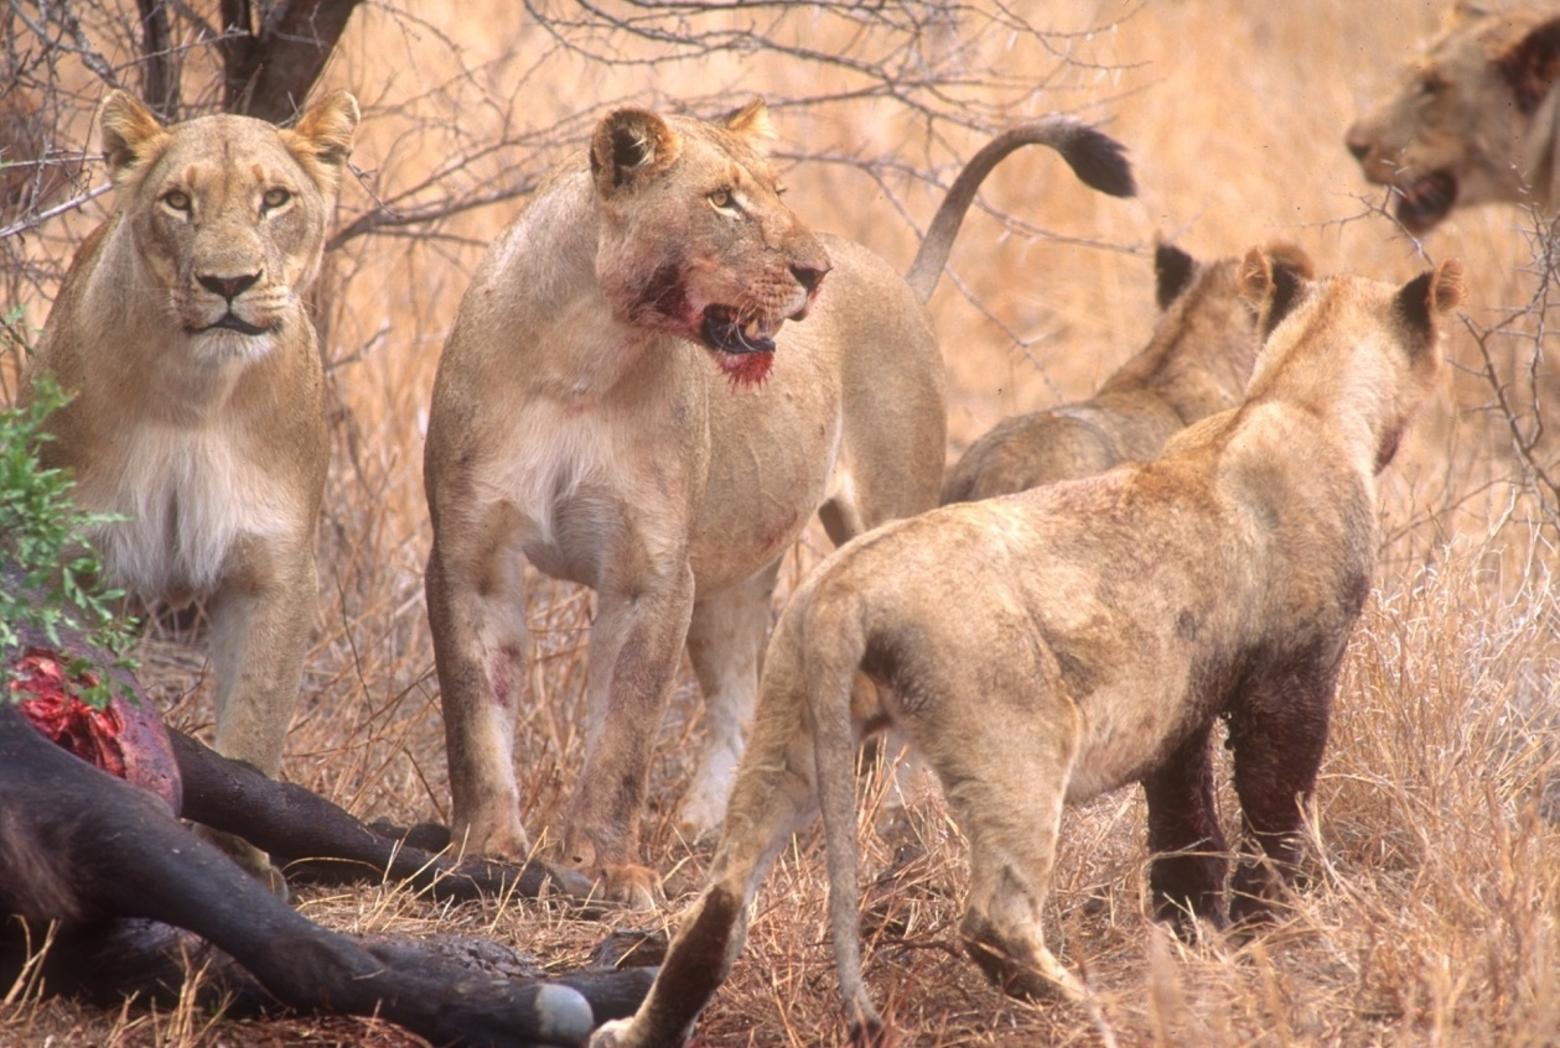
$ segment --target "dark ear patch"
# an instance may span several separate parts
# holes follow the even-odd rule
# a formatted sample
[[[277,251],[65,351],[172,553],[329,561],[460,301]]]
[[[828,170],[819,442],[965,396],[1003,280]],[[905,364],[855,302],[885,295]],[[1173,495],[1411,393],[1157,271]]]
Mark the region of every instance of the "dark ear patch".
[[[1396,309],[1407,325],[1414,331],[1428,336],[1431,332],[1436,318],[1450,313],[1460,305],[1464,296],[1464,277],[1461,264],[1455,258],[1444,262],[1414,278],[1401,288],[1396,297]]]
[[[1237,273],[1237,291],[1257,316],[1260,335],[1264,341],[1292,310],[1302,295],[1310,270],[1309,258],[1291,245],[1281,245],[1280,250],[1273,252],[1253,248],[1245,256]]]
[[[1432,272],[1426,271],[1413,279],[1401,288],[1396,297],[1396,309],[1409,328],[1418,333],[1428,335],[1431,329],[1432,319],[1429,302]]]
[[[1546,97],[1560,72],[1560,18],[1535,27],[1519,42],[1496,60],[1496,67],[1514,93],[1519,111],[1525,114],[1532,114]]]
[[[1263,317],[1261,334],[1265,340],[1291,311],[1300,297],[1301,286],[1301,277],[1293,270],[1285,265],[1275,265],[1272,270],[1273,288],[1267,309]]]
[[[1154,266],[1156,278],[1156,300],[1161,311],[1166,310],[1191,283],[1198,264],[1189,254],[1170,243],[1161,242],[1155,245]]]
[[[638,183],[647,177],[663,171],[675,161],[680,151],[680,139],[665,121],[652,112],[634,109],[619,109],[601,121],[593,135],[590,150],[590,166],[599,191],[605,196]]]
[[[617,127],[611,131],[611,153],[612,163],[617,172],[615,180],[620,185],[625,177],[625,172],[643,165],[653,156],[653,145],[635,129],[624,127]]]

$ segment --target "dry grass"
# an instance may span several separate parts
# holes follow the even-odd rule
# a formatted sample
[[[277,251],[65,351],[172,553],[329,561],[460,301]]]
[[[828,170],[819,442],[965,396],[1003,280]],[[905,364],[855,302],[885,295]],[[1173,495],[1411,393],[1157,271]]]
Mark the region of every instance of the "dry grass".
[[[1346,663],[1313,822],[1312,881],[1281,925],[1252,941],[1173,942],[1147,919],[1143,802],[1128,789],[1068,814],[1049,915],[1057,946],[1100,992],[1104,1017],[1121,1043],[1542,1045],[1560,1041],[1560,629],[1554,533],[1532,523],[1478,381],[1458,375],[1383,482],[1383,565]],[[1350,117],[1408,56],[1439,14],[1409,0],[1235,6],[1205,1],[1152,4],[1105,38],[1078,43],[1078,57],[1128,68],[1061,84],[1044,104],[1113,117],[1109,130],[1131,146],[1144,196],[1126,205],[1077,190],[1047,156],[1015,156],[991,182],[991,202],[1055,231],[1140,248],[1160,229],[1207,257],[1280,236],[1298,241],[1328,268],[1405,279],[1425,264],[1381,217],[1361,217],[1363,186],[1340,140]],[[320,547],[322,610],[284,773],[365,816],[446,817],[448,792],[420,578],[427,536],[419,473],[422,428],[435,358],[480,247],[469,243],[368,240],[337,257],[320,295],[331,330],[337,442]],[[999,417],[1084,393],[1146,338],[1153,316],[1145,255],[1004,234],[992,218],[972,215],[933,306],[950,372],[953,454]],[[923,1045],[1087,1043],[1097,1040],[1082,1012],[1060,1005],[1025,1006],[1000,998],[958,954],[955,937],[965,849],[939,800],[913,818],[926,852],[893,885],[869,889],[867,980],[898,1025]],[[700,1027],[709,1045],[830,1043],[840,1035],[823,920],[823,870],[815,837],[789,849],[760,896],[748,951]],[[330,78],[382,108],[441,84],[450,47],[498,82],[535,62],[543,43],[504,5],[427,5],[428,28],[411,31],[375,7],[350,29]],[[546,831],[579,770],[588,594],[535,577],[529,595],[535,701],[518,728],[527,826]],[[414,1044],[386,1026],[354,1021],[230,1023],[187,1008],[107,1014],[18,992],[0,1004],[0,1044]],[[334,927],[356,931],[463,929],[512,943],[559,966],[581,963],[607,926],[536,907],[498,904],[445,911],[389,888],[306,895],[304,911]],[[708,856],[679,840],[670,822],[698,733],[696,688],[685,673],[666,725],[646,823],[647,850],[675,901],[696,887]],[[797,168],[789,200],[813,225],[855,236],[904,264],[914,239],[876,185],[841,169]],[[1490,209],[1453,218],[1427,247],[1467,263],[1475,318],[1528,296],[1513,211]],[[146,642],[147,674],[182,726],[205,727],[211,712],[199,646],[156,634]],[[408,185],[436,160],[437,137],[385,119],[367,123],[356,163]],[[719,64],[661,70],[652,86],[674,97],[726,80],[750,90],[782,90],[794,70]],[[580,69],[557,57],[536,77],[522,122],[541,125],[579,104]],[[905,128],[880,126],[866,110],[817,122],[780,117],[781,135],[840,141],[890,141]],[[651,90],[650,73],[626,70],[585,81],[593,97],[609,99]],[[515,205],[465,216],[444,231],[482,242],[513,214]],[[827,546],[814,527],[783,574],[785,592]],[[864,879],[893,862],[863,813]],[[88,223],[66,221],[38,250],[61,253]],[[912,186],[904,202],[924,222],[934,198]],[[996,48],[991,61],[1033,62],[1038,56]],[[1025,339],[1017,345],[984,311]],[[40,323],[47,304],[24,303]]]

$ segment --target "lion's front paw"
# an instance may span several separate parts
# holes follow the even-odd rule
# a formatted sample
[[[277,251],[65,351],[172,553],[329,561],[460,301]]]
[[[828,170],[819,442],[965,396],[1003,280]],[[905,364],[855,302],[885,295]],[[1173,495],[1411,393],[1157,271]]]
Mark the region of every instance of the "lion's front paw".
[[[650,910],[658,907],[661,896],[661,880],[658,874],[646,867],[630,864],[612,865],[602,865],[597,872],[602,885],[602,894],[609,901],[621,904],[628,908],[638,910]]]
[[[588,1042],[588,1048],[637,1048],[642,1042],[632,1036],[632,1020],[613,1020],[601,1026],[593,1032]]]
[[[531,850],[528,838],[515,811],[511,808],[501,812],[482,812],[471,818],[463,828],[457,827],[452,834],[452,845],[467,857],[481,857],[521,862],[529,857]]]
[[[691,845],[696,843],[717,831],[722,824],[726,810],[727,784],[717,784],[709,788],[700,782],[687,794],[679,810],[677,828],[682,837]]]

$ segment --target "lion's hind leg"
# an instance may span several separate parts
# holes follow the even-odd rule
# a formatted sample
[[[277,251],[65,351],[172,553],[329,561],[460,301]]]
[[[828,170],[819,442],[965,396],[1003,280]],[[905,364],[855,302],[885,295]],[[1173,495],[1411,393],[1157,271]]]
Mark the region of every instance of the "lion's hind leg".
[[[1220,907],[1227,864],[1224,855],[1227,848],[1217,814],[1210,747],[1211,725],[1188,738],[1143,783],[1148,805],[1149,844],[1153,857],[1149,876],[1158,919],[1169,922],[1182,938],[1192,931],[1197,918],[1208,920],[1218,928],[1227,924]]]
[[[1337,662],[1311,673],[1294,673],[1274,683],[1263,683],[1238,700],[1230,716],[1230,740],[1234,755],[1235,788],[1241,804],[1244,835],[1241,860],[1231,881],[1230,921],[1238,925],[1268,917],[1273,902],[1282,897],[1285,885],[1294,880],[1298,869],[1304,803],[1310,798],[1325,748]]]
[[[1076,710],[1062,699],[1034,704],[1003,701],[1002,697],[971,688],[964,693],[965,701],[945,706],[938,735],[928,739],[924,721],[910,730],[929,760],[970,843],[970,887],[960,933],[969,954],[995,984],[1008,994],[1025,998],[1053,996],[1058,991],[1075,1000],[1087,996],[1084,987],[1052,954],[1043,941],[1041,914],[1053,870],[1061,816],[1072,767],[1080,746],[1080,727]],[[1038,687],[1038,674],[1025,683],[1030,690]]]

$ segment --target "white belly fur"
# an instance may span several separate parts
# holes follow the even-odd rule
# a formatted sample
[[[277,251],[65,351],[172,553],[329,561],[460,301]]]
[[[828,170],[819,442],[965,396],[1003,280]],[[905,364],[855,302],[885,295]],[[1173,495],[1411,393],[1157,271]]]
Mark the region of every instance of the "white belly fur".
[[[556,547],[556,511],[559,504],[575,496],[582,486],[605,482],[613,468],[613,448],[610,430],[588,412],[573,414],[548,404],[528,409],[515,429],[507,447],[478,478],[479,499],[484,502],[500,500],[512,503],[526,523],[525,547]]]

